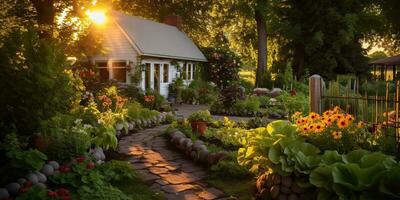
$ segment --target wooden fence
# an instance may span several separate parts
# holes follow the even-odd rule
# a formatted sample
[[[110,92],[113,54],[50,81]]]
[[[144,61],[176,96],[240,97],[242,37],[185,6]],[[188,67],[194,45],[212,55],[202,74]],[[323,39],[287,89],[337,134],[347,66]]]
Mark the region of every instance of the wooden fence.
[[[345,112],[353,115],[357,120],[361,120],[367,123],[372,134],[377,134],[378,130],[394,143],[394,150],[396,154],[400,153],[400,118],[399,114],[400,102],[400,81],[382,82],[363,82],[362,84],[356,79],[345,82],[334,81],[324,82],[320,76],[316,75],[310,77],[310,110],[316,112],[321,113],[338,105]]]

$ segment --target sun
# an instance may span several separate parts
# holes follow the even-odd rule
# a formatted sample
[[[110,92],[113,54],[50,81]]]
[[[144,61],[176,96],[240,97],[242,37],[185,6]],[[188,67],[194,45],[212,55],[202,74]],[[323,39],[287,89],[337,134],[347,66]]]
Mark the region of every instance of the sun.
[[[105,23],[106,21],[106,16],[104,11],[97,10],[93,11],[88,10],[87,12],[86,10],[86,13],[90,20],[96,24],[101,25]]]

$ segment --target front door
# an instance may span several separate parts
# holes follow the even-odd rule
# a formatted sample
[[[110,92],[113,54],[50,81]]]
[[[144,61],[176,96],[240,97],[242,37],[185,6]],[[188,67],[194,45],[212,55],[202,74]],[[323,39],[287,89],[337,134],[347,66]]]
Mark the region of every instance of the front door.
[[[154,64],[154,89],[155,91],[160,92],[160,64]]]

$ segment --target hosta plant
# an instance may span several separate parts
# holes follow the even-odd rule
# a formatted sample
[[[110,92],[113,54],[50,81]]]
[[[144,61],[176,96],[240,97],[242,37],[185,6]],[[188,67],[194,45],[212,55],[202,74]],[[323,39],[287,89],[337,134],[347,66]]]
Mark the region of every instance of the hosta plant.
[[[392,157],[379,152],[371,152],[362,149],[358,150],[352,151],[347,154],[340,155],[336,152],[327,152],[321,156],[322,160],[320,166],[313,170],[310,175],[310,183],[318,187],[318,199],[375,199],[396,199],[400,198],[400,193],[398,189],[400,185],[400,166]]]

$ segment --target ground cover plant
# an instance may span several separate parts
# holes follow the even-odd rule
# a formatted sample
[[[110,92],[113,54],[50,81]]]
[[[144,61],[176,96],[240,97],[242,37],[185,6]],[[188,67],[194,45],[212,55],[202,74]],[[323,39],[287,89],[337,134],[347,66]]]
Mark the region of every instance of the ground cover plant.
[[[247,166],[249,170],[260,175],[257,182],[258,191],[261,196],[266,195],[273,198],[280,196],[306,196],[313,199],[334,199],[351,197],[356,198],[396,198],[398,194],[385,183],[396,179],[396,175],[390,178],[386,175],[398,173],[398,163],[392,156],[379,152],[375,152],[377,146],[383,145],[376,140],[376,136],[368,135],[363,135],[363,123],[355,123],[352,116],[344,113],[338,109],[325,112],[325,122],[319,122],[320,118],[313,112],[305,118],[300,118],[296,125],[286,121],[276,121],[271,123],[265,128],[260,128],[249,131],[246,138],[242,140],[244,146],[238,150],[238,160],[241,165]],[[288,193],[283,193],[275,188],[289,188]],[[274,182],[275,178],[285,179],[285,183],[281,182]],[[302,124],[302,120],[312,120],[308,125]],[[296,183],[296,188],[293,188],[292,182]],[[374,177],[371,179],[363,179],[366,177]],[[319,140],[315,138],[324,138],[324,140]],[[326,117],[328,116],[335,117],[335,119]],[[374,170],[381,171],[375,174]],[[298,191],[297,186],[303,189]],[[274,192],[264,193],[268,190]],[[303,133],[309,131],[307,135]],[[354,137],[349,139],[345,137]]]

